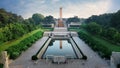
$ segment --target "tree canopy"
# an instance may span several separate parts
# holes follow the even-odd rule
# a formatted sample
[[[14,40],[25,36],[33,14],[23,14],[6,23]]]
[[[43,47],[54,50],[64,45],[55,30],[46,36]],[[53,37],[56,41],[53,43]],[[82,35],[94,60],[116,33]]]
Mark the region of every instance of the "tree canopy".
[[[69,23],[74,22],[75,23],[80,22],[80,20],[76,15],[75,17],[67,18],[69,19],[65,22]]]
[[[55,22],[53,16],[49,15],[51,16],[46,16],[44,20],[44,23],[42,24],[53,24],[51,23],[55,24]]]
[[[44,16],[40,14],[33,14],[32,18],[26,19],[24,19],[20,16],[16,14],[9,12],[5,11],[7,10],[1,9],[0,10],[0,44],[4,42],[16,39],[22,36],[27,33],[36,29],[39,24],[40,26],[40,22],[42,22],[44,18]]]
[[[110,25],[111,17],[114,15],[112,13],[99,15],[97,16],[98,15],[93,15],[87,19],[86,18],[86,23],[95,22],[103,26],[108,27]]]
[[[113,15],[110,22],[110,26],[111,26],[119,30],[120,32],[120,9],[118,12]]]
[[[34,19],[35,24],[40,24],[42,21],[43,23],[44,17],[42,14],[35,13],[37,14],[33,14],[32,17],[33,21]]]

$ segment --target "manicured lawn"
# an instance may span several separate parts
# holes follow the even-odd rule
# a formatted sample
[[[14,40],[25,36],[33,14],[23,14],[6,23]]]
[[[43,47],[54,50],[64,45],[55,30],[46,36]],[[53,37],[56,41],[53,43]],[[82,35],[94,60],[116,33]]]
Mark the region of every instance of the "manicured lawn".
[[[99,42],[101,42],[101,44],[102,44],[108,48],[112,51],[114,51],[118,52],[119,51],[120,53],[120,46],[118,46],[107,41],[103,39],[93,36],[92,37]]]
[[[114,44],[103,39],[97,36],[89,34],[88,32],[84,30],[79,30],[81,31],[88,34],[94,39],[99,42],[101,42],[101,44],[102,44],[108,48],[113,51],[117,51],[115,52],[119,51],[120,53],[120,46]]]
[[[44,31],[42,29],[38,29],[36,30],[35,30],[27,34],[26,34],[23,36],[15,40],[9,41],[4,43],[0,45],[0,51],[6,50],[8,48],[19,43],[19,42],[28,37],[31,36],[39,31]]]

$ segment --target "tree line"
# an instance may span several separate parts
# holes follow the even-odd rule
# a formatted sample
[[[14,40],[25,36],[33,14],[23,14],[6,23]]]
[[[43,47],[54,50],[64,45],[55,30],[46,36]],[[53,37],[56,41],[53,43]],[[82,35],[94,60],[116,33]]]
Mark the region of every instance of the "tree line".
[[[117,45],[120,45],[120,32],[114,28],[112,27],[108,27],[107,29],[100,25],[94,22],[92,22],[86,25],[85,26],[84,28],[89,32],[94,35],[96,35],[100,36],[109,41]]]
[[[38,13],[33,14],[31,18],[25,19],[21,16],[10,12],[8,12],[4,9],[0,9],[0,44],[4,43],[4,42],[16,39],[24,35],[25,34],[30,32],[34,30],[42,27],[41,24],[48,24],[55,23],[54,20],[53,16],[48,16],[44,17],[42,14],[38,14]]]
[[[109,13],[98,15],[94,15],[90,17],[87,19],[86,19],[85,23],[96,22],[96,23],[101,25],[102,26],[106,29],[108,29],[110,27],[114,28],[120,32],[120,10],[119,10],[115,13]]]
[[[97,51],[97,53],[102,57],[106,57],[104,58],[110,59],[110,54],[111,56],[112,51],[118,51],[119,52],[120,51],[119,46],[120,48],[120,32],[116,29],[112,27],[108,27],[107,29],[103,26],[95,22],[90,22],[92,23],[88,23],[81,26],[82,29],[84,29],[78,32],[79,37],[83,40],[95,51]],[[106,41],[110,43],[103,42]]]
[[[76,23],[80,22],[80,19],[76,16],[74,17],[68,18],[66,22],[67,24],[68,22],[68,24],[72,22]]]
[[[85,24],[86,22],[86,30],[93,34],[95,34],[103,37],[108,40],[112,40],[110,41],[118,45],[120,45],[120,10],[115,13],[111,13],[99,15],[100,16],[94,15],[92,16],[87,19],[86,18]]]

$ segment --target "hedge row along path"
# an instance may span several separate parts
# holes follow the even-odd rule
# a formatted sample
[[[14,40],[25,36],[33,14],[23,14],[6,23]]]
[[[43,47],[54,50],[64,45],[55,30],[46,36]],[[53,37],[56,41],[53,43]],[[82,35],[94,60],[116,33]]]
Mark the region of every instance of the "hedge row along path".
[[[42,29],[39,29],[35,30],[27,34],[26,34],[19,38],[18,39],[6,42],[0,45],[0,52],[5,50],[12,46],[16,45],[17,44],[21,41],[25,39],[26,38],[27,38],[40,31],[44,31]]]

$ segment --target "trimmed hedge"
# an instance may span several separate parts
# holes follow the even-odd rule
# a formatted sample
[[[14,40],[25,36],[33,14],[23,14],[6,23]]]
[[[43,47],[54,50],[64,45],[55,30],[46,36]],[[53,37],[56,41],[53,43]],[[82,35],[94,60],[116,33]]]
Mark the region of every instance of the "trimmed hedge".
[[[97,51],[100,55],[101,57],[110,58],[110,56],[112,52],[112,51],[102,44],[101,43],[103,42],[99,42],[91,37],[90,35],[84,32],[80,31],[78,33],[80,38],[84,40],[86,44],[87,43],[94,51]]]
[[[83,55],[82,59],[87,60],[87,56]]]
[[[31,59],[33,60],[37,60],[38,59],[37,55],[33,55]]]
[[[6,50],[8,53],[10,57],[10,59],[16,59],[22,52],[23,51],[27,50],[32,44],[33,43],[38,39],[42,37],[43,33],[42,31],[39,31],[37,32],[31,36],[28,37],[24,39],[17,44],[10,47]]]
[[[117,64],[117,68],[120,68],[120,64]]]

